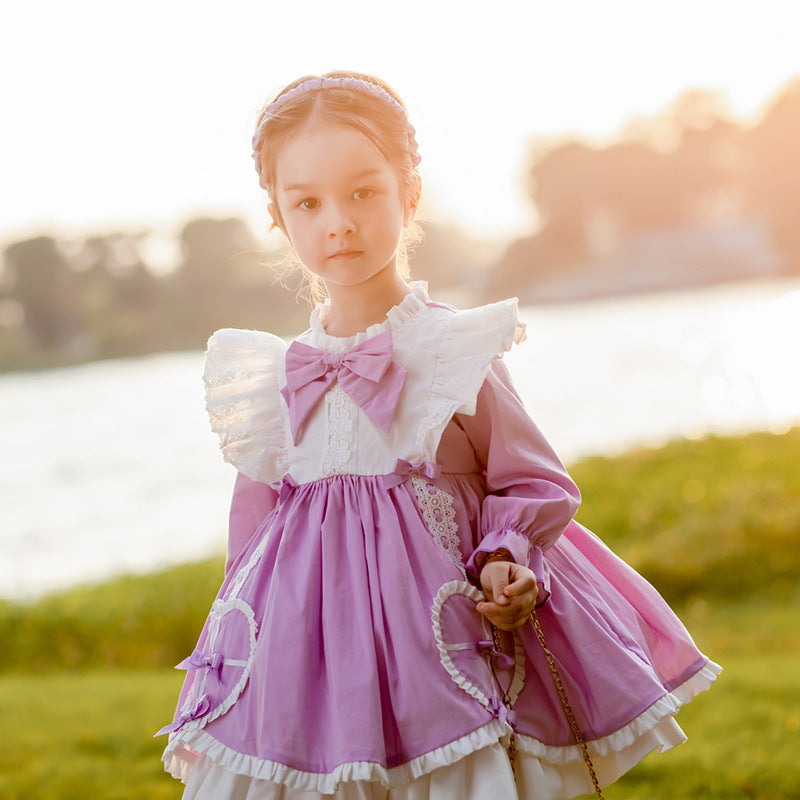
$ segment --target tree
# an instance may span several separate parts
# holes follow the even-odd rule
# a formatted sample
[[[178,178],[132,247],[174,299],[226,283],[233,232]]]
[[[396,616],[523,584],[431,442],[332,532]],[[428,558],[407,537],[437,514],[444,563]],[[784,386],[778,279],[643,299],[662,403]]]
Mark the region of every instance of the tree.
[[[62,349],[67,348],[80,329],[79,319],[80,315],[74,275],[67,260],[52,237],[40,236],[11,244],[4,250],[4,262],[12,277],[12,296],[24,309],[24,325],[36,346],[45,348]]]
[[[746,145],[749,152],[751,167],[747,176],[745,198],[749,210],[767,223],[779,248],[787,258],[789,269],[795,273],[800,273],[800,227],[797,222],[800,215],[800,149],[797,144],[800,127],[800,77],[789,84],[776,98],[768,108],[759,124],[746,134]]]

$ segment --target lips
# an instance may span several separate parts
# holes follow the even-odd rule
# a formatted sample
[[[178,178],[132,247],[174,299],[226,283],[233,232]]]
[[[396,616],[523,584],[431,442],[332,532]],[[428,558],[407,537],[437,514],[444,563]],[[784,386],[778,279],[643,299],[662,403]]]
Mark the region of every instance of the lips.
[[[362,254],[362,251],[351,249],[341,249],[331,254],[328,258],[332,260],[348,260],[356,257]]]

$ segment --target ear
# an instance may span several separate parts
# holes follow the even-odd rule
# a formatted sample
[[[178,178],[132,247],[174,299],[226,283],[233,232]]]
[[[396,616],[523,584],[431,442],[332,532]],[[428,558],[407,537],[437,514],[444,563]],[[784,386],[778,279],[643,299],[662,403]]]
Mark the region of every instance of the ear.
[[[267,207],[269,215],[272,218],[273,224],[276,227],[289,239],[289,237],[284,226],[280,212],[276,203],[270,202]]]
[[[407,193],[404,200],[404,219],[403,221],[404,227],[409,227],[414,220],[419,205],[420,197],[420,187],[418,183],[414,188]]]

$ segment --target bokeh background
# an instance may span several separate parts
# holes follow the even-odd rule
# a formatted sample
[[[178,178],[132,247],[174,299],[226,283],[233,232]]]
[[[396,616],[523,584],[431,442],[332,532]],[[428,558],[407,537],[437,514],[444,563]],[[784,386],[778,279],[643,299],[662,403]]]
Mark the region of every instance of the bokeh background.
[[[300,75],[347,67],[380,75],[399,91],[408,106],[422,154],[424,240],[413,250],[412,271],[440,299],[464,306],[519,296],[529,339],[507,359],[529,410],[584,486],[583,522],[601,533],[682,609],[713,656],[730,667],[715,701],[697,711],[698,738],[712,738],[716,726],[743,734],[635,774],[616,797],[799,797],[798,705],[792,673],[800,664],[796,626],[800,495],[796,426],[800,420],[800,146],[800,8],[794,2],[496,2],[229,2],[33,2],[2,11],[2,128],[0,154],[0,668],[0,704],[14,741],[0,774],[2,797],[177,797],[180,789],[158,773],[158,746],[146,738],[169,717],[176,679],[163,669],[186,655],[218,580],[233,472],[222,462],[204,416],[201,377],[204,341],[218,327],[254,327],[289,336],[305,327],[308,312],[279,235],[269,232],[266,202],[253,169],[249,144],[258,109],[277,89]],[[84,709],[82,728],[64,694]],[[729,699],[746,699],[734,722]],[[19,726],[34,705],[39,724]],[[697,777],[667,781],[681,767]],[[132,713],[143,692],[152,702]]]

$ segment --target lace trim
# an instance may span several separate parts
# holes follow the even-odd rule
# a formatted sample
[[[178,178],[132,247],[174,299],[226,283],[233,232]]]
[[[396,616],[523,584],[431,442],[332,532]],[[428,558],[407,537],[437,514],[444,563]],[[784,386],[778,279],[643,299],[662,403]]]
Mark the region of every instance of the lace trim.
[[[237,774],[274,782],[295,789],[333,794],[341,784],[359,780],[379,782],[385,786],[401,785],[441,767],[456,763],[473,753],[502,740],[505,734],[495,718],[489,723],[461,738],[395,767],[387,768],[373,762],[350,762],[342,764],[329,773],[306,772],[275,762],[240,753],[227,747],[204,731],[198,730],[185,737],[182,731],[170,741],[163,755],[166,771],[186,782],[200,752],[214,762]],[[518,756],[525,771],[527,759],[538,777],[544,768],[552,775],[571,778],[574,764],[582,777],[585,770],[579,748],[573,745],[562,747],[551,746],[517,733]],[[596,766],[602,766],[603,756],[595,753],[600,750],[609,754],[605,757],[613,760],[616,753],[658,730],[663,721],[672,717],[676,709],[662,698],[627,726],[590,744]],[[709,688],[721,669],[710,661],[706,666],[670,694],[681,705],[688,703],[694,696]],[[613,780],[641,759],[643,755],[636,755],[604,780],[604,784]],[[664,749],[680,742],[683,738],[665,743]],[[675,730],[679,733],[676,722],[672,721]]]
[[[223,329],[213,334],[208,343],[203,374],[207,408],[212,430],[218,435],[223,458],[251,478],[268,484],[283,475],[288,460],[285,416],[278,391],[278,375],[286,347],[285,342],[274,335],[263,332],[229,329]]]
[[[177,778],[185,771],[182,763],[196,758],[185,747],[205,754],[208,758],[232,772],[285,785],[290,789],[333,794],[340,785],[356,781],[376,782],[388,787],[401,786],[440,767],[455,763],[475,752],[498,742],[504,736],[501,726],[493,719],[485,725],[449,743],[414,758],[403,764],[388,768],[378,763],[365,761],[344,763],[327,773],[314,773],[292,768],[278,762],[240,753],[224,745],[204,731],[197,731],[186,737],[177,737],[170,742],[163,755],[166,770]]]
[[[446,601],[455,594],[463,595],[477,603],[485,599],[481,591],[467,582],[457,581],[450,581],[440,588],[433,602],[431,614],[434,636],[440,656],[440,660],[450,677],[457,686],[480,703],[491,713],[497,713],[496,708],[481,690],[460,671],[451,658],[450,652],[473,647],[477,643],[449,643],[444,641],[441,626],[441,612]],[[508,709],[512,709],[524,685],[525,675],[525,653],[519,635],[514,631],[514,669],[512,681],[506,693]],[[486,637],[491,638],[488,621],[481,619]]]
[[[435,542],[461,570],[465,570],[463,557],[459,549],[459,538],[453,499],[452,495],[430,483],[417,474],[411,476],[411,482],[422,517]]]
[[[350,444],[353,434],[354,421],[352,403],[337,382],[328,391],[325,398],[326,408],[327,441],[323,456],[323,475],[328,476],[342,473],[351,456]]]
[[[212,621],[207,647],[213,652],[218,640],[223,617],[238,611],[246,619],[249,638],[249,653],[246,661],[225,658],[224,665],[243,667],[242,674],[239,680],[222,702],[203,716],[196,719],[186,721],[178,731],[182,734],[194,730],[198,730],[229,711],[241,694],[249,678],[254,661],[257,630],[253,609],[245,602],[237,598],[226,600],[216,600],[212,606],[210,614]],[[194,684],[181,708],[180,714],[185,714],[197,703],[197,699],[205,693],[209,671],[205,671],[200,681]]]
[[[686,705],[696,696],[710,687],[723,669],[715,663],[708,660],[699,670],[680,685],[656,701],[628,724],[610,734],[586,742],[592,756],[605,757],[631,746],[640,737],[657,727],[663,720],[675,716],[682,706]],[[525,734],[517,733],[517,742],[518,750],[547,762],[558,765],[583,762],[580,748],[576,745],[561,746],[549,745]]]
[[[444,426],[456,412],[474,414],[477,395],[493,361],[516,344],[525,340],[525,325],[518,320],[516,300],[508,300],[455,314],[448,320],[437,355],[427,411],[418,428],[416,442],[416,448],[423,460],[434,460]]]

